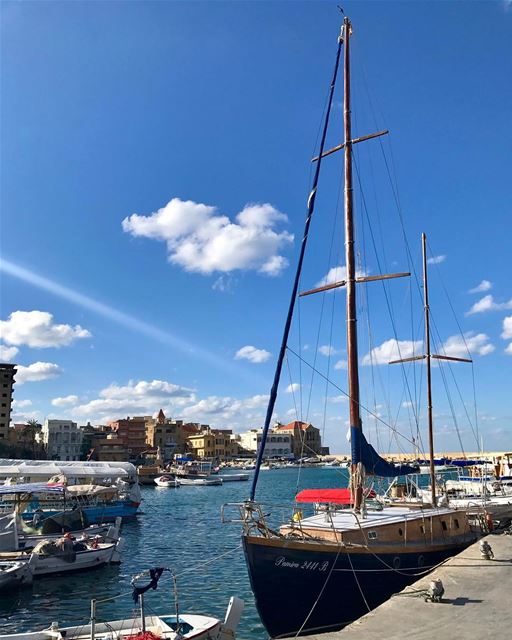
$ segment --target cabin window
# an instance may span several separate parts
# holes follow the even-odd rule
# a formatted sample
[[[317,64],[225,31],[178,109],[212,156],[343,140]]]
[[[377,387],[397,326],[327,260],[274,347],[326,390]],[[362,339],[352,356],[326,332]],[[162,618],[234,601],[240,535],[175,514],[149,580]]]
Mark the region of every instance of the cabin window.
[[[377,539],[378,535],[376,531],[369,531],[368,534],[368,539]]]
[[[420,530],[423,535],[425,532],[425,528],[422,524],[420,527]]]
[[[399,528],[398,531],[399,536],[403,536],[403,532],[402,528]]]
[[[447,530],[447,526],[446,521],[441,521],[443,531],[446,531]]]
[[[457,518],[454,519],[455,528],[457,528],[458,530],[459,526],[459,522]]]

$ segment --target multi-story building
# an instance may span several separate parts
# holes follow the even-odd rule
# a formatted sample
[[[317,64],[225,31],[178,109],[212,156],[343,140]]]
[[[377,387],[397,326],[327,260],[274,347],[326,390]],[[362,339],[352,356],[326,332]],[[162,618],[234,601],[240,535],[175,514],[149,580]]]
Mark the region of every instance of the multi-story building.
[[[15,375],[17,371],[15,364],[1,363],[0,366],[0,439],[7,440],[9,436],[9,429],[13,388],[15,381]]]
[[[292,444],[292,435],[288,433],[279,433],[269,432],[265,445],[264,453],[263,454],[264,458],[290,457],[293,455]],[[258,429],[252,429],[247,432],[240,434],[240,443],[243,449],[256,453],[259,449],[262,437],[262,428]]]
[[[282,435],[287,434],[292,435],[292,447],[293,455],[297,458],[328,453],[328,449],[322,447],[321,440],[320,430],[309,423],[298,421],[294,421],[286,425],[279,424],[274,427],[273,431]]]
[[[170,460],[175,453],[185,453],[187,438],[187,433],[183,428],[183,421],[167,419],[161,408],[157,416],[146,421],[146,439],[148,446],[154,449],[160,448],[161,454],[164,460]]]
[[[76,423],[69,420],[46,419],[41,431],[38,435],[38,440],[43,442],[48,460],[58,460],[67,461],[80,459],[83,433]]]
[[[151,420],[151,416],[134,416],[136,417],[116,420],[110,423],[111,430],[116,433],[128,451],[130,458],[137,458],[141,453],[147,449],[146,438],[146,421]]]
[[[211,429],[205,425],[201,425],[206,428],[199,433],[190,435],[188,440],[191,451],[198,458],[215,458],[219,460],[225,460],[233,456],[233,451],[236,441],[232,440],[232,430]]]

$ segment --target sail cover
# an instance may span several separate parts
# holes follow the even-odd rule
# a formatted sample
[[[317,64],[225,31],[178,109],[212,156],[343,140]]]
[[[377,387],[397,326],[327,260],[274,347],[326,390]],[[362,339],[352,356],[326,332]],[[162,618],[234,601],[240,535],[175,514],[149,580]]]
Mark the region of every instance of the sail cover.
[[[367,441],[361,429],[355,427],[351,427],[351,444],[352,464],[362,463],[365,469],[366,474],[384,477],[392,477],[419,472],[419,467],[405,464],[396,465],[388,462],[381,457],[373,447]]]

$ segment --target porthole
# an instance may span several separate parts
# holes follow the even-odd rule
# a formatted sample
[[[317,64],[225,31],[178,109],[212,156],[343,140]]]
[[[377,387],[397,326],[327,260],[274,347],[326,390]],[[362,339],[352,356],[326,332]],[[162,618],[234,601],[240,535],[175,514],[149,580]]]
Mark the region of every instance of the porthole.
[[[425,560],[423,555],[420,555],[418,558],[418,567],[422,567],[424,566]]]
[[[399,557],[395,557],[393,560],[393,566],[395,570],[398,570],[400,568],[401,562],[400,558]]]

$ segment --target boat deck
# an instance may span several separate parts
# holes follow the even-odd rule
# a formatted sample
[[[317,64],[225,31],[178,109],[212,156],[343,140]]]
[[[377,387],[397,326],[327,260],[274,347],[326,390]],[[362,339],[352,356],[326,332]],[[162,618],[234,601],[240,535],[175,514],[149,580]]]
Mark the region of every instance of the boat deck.
[[[494,560],[486,560],[481,557],[478,543],[472,545],[461,553],[448,560],[444,565],[399,593],[377,608],[341,631],[303,636],[305,640],[402,640],[406,635],[408,640],[431,640],[441,634],[446,638],[504,638],[512,626],[512,608],[509,603],[512,590],[512,535],[489,535],[484,539],[493,547]],[[432,579],[441,579],[445,590],[441,603],[425,602],[420,591],[427,590]]]
[[[455,513],[453,509],[441,507],[435,508],[429,507],[423,508],[416,506],[388,506],[379,511],[369,510],[366,515],[356,514],[350,509],[335,511],[321,512],[313,516],[303,518],[299,523],[292,525],[297,529],[304,528],[322,530],[350,531],[373,528],[385,525],[399,524],[405,521],[422,520],[445,515],[449,517]]]

